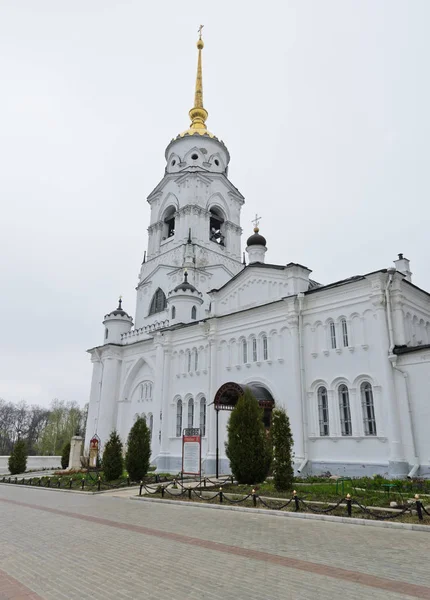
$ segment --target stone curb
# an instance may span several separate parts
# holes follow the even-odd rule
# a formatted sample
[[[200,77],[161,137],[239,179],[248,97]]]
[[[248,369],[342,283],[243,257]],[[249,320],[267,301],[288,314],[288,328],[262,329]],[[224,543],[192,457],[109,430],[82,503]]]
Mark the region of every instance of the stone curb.
[[[10,487],[10,486],[28,489],[35,489],[42,490],[59,492],[80,494],[89,495],[100,495],[111,492],[117,490],[130,490],[134,489],[138,490],[140,486],[132,486],[128,487],[107,489],[108,490],[95,491],[71,489],[64,489],[54,487],[38,486],[32,486],[24,484],[6,483],[0,482],[0,486],[4,485]]]
[[[186,506],[189,507],[196,507],[205,509],[228,510],[233,511],[263,514],[266,516],[271,516],[291,518],[326,521],[338,523],[343,523],[384,528],[401,529],[417,531],[422,531],[430,533],[430,526],[416,524],[402,523],[392,523],[385,521],[381,521],[348,517],[340,517],[329,515],[320,515],[308,513],[300,513],[275,510],[261,509],[249,507],[240,507],[190,502],[157,498],[151,498],[144,496],[132,496],[128,499],[133,500]]]

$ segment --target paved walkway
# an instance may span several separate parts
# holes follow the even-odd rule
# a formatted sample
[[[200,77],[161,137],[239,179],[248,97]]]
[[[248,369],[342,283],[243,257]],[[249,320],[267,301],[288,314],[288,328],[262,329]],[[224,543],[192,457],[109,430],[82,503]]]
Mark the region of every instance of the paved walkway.
[[[215,599],[219,600],[352,599],[398,600],[402,598],[430,598],[430,572],[428,565],[430,534],[353,525],[283,518],[249,513],[205,510],[201,508],[132,501],[122,497],[74,494],[0,485],[0,600],[11,598],[56,599],[129,599],[139,598],[179,600]]]

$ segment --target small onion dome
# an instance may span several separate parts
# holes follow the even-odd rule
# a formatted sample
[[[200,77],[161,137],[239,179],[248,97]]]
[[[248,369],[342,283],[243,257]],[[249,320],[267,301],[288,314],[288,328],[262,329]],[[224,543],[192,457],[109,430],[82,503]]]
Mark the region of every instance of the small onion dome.
[[[113,311],[106,315],[105,314],[105,318],[110,317],[117,317],[117,316],[121,317],[125,317],[131,319],[133,318],[125,312],[122,308],[122,300],[123,299],[119,298],[118,306],[116,310]]]
[[[175,293],[176,292],[181,291],[179,290],[186,291],[197,292],[197,290],[193,285],[188,282],[188,274],[185,270],[184,277],[184,281],[174,288],[173,292]]]
[[[257,245],[262,246],[266,246],[266,240],[263,236],[259,234],[259,228],[255,226],[253,235],[250,236],[247,241],[247,246],[253,246]]]

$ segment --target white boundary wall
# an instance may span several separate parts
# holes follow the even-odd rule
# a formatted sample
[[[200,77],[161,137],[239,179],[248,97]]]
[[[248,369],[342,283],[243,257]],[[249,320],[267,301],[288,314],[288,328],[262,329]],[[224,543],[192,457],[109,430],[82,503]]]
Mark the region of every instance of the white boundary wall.
[[[61,456],[28,456],[27,461],[27,470],[41,469],[48,468],[61,468]],[[0,473],[9,473],[8,463],[9,456],[0,456]]]

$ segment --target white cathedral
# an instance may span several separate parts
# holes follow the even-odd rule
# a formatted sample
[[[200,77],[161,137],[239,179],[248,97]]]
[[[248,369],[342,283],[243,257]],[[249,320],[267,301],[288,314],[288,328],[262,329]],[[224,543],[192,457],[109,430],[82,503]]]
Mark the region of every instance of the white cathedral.
[[[215,474],[218,447],[220,473],[230,471],[224,448],[229,411],[216,409],[233,403],[245,386],[251,389],[264,409],[264,423],[269,427],[273,406],[285,407],[293,430],[296,473],[311,474],[326,472],[349,475],[430,476],[430,294],[412,284],[409,261],[400,254],[393,266],[325,285],[310,279],[311,270],[299,263],[265,264],[266,242],[257,225],[246,243],[247,260],[242,256],[240,216],[244,198],[228,177],[230,155],[224,143],[207,130],[203,95],[201,58],[203,43],[200,35],[194,108],[190,109],[191,126],[167,145],[165,175],[147,198],[151,209],[148,246],[138,279],[135,320],[120,306],[104,317],[103,344],[89,350],[93,368],[85,448],[95,433],[104,445],[111,431],[116,428],[124,443],[137,416],[144,416],[151,431],[152,461],[159,471],[179,472],[181,465],[183,428],[200,428],[202,437],[202,469],[205,474]]]

